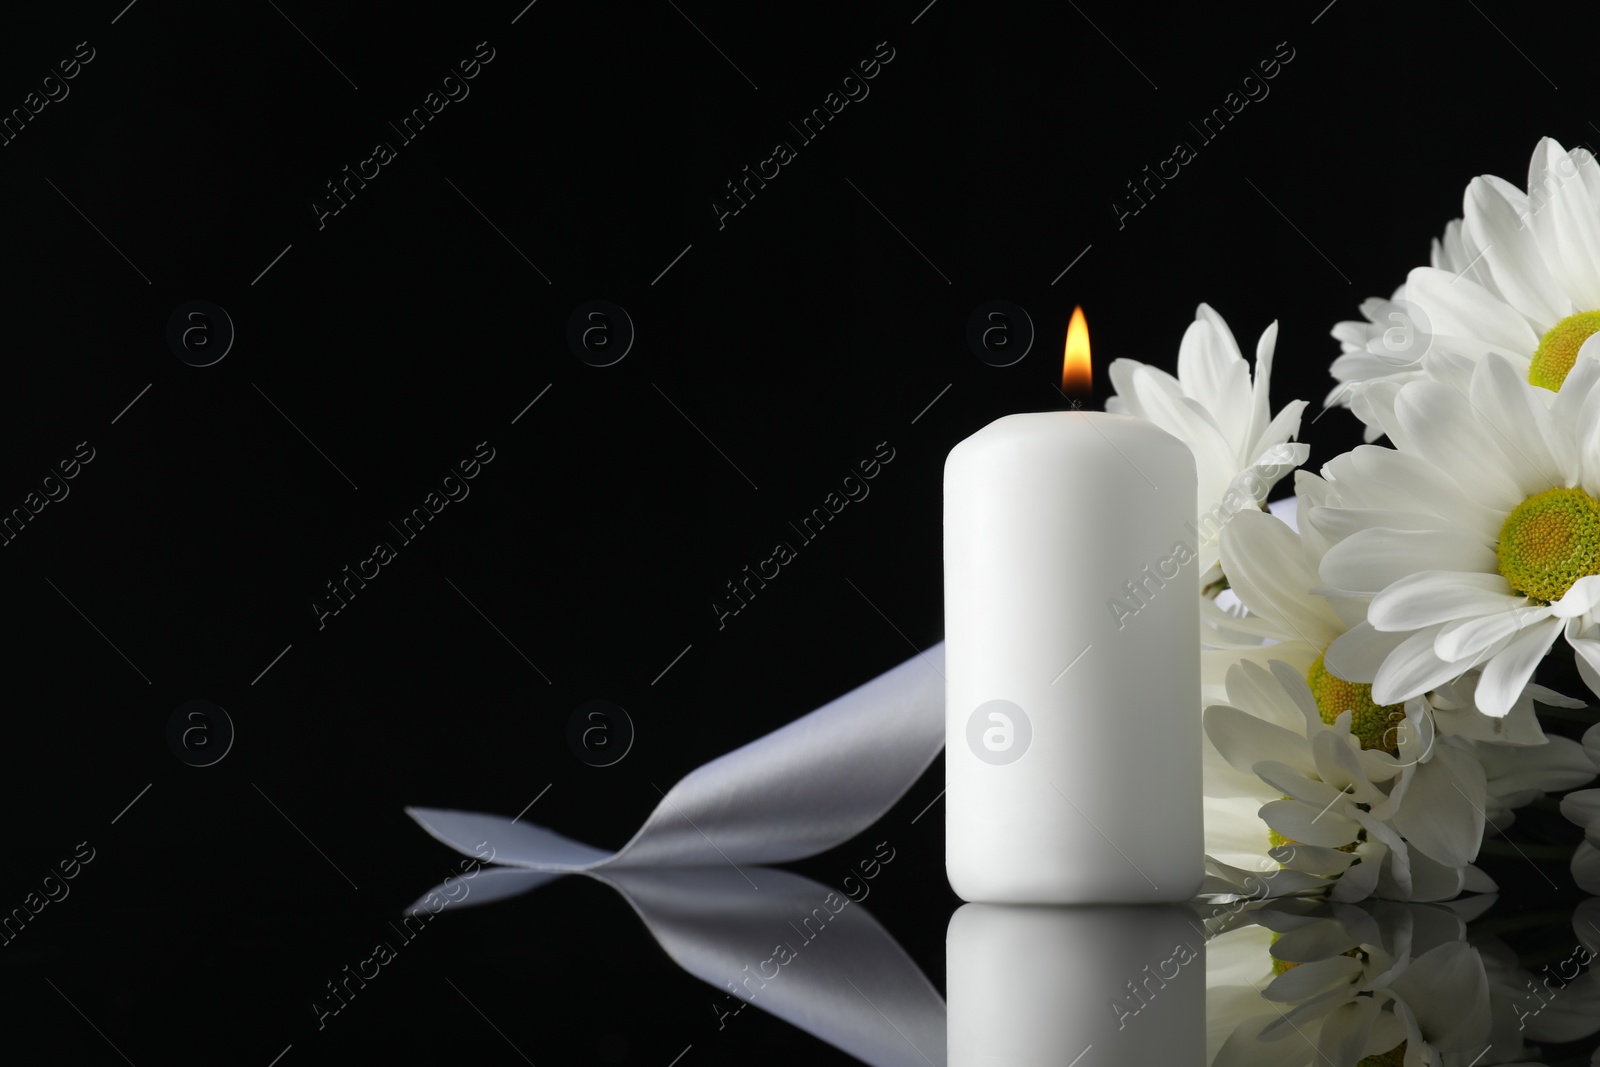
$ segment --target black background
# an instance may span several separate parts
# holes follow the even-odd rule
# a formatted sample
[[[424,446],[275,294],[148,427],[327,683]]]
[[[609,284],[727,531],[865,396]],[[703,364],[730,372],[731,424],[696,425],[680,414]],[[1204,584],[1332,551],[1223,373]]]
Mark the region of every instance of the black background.
[[[1141,4],[781,4],[760,9],[692,3],[192,4],[113,2],[7,11],[0,46],[0,110],[14,107],[85,40],[95,57],[0,155],[0,254],[8,347],[0,384],[0,510],[15,507],[83,440],[95,458],[0,554],[0,600],[9,615],[3,795],[10,827],[0,899],[8,910],[85,839],[97,857],[0,957],[10,1034],[35,1034],[68,1063],[267,1062],[366,1062],[393,1055],[539,1063],[665,1063],[842,1062],[843,1054],[758,1012],[718,1032],[709,989],[678,971],[609,889],[571,878],[510,903],[452,914],[319,1033],[308,1002],[455,860],[402,813],[407,804],[516,814],[599,846],[620,846],[683,773],[853,688],[941,638],[940,477],[947,450],[1000,414],[1057,408],[1061,339],[1074,304],[1086,308],[1097,365],[1125,355],[1174,370],[1179,339],[1202,299],[1225,314],[1247,353],[1270,320],[1281,322],[1273,407],[1305,397],[1313,468],[1361,439],[1347,411],[1311,421],[1330,385],[1331,325],[1404,280],[1481,172],[1523,183],[1539,135],[1573,145],[1598,137],[1585,91],[1594,25],[1498,0],[1399,7],[1347,0],[1179,9]],[[956,901],[942,878],[942,812],[938,761],[877,828],[797,869],[831,885],[880,839],[897,848],[869,907],[941,986],[944,924]],[[894,452],[870,489],[721,629],[712,603],[883,442]],[[484,440],[496,458],[323,629],[311,603]],[[625,706],[638,734],[622,763],[588,767],[564,740],[571,710],[595,697]],[[167,717],[192,698],[226,707],[238,736],[222,763],[186,767],[167,746]],[[190,367],[165,342],[168,316],[192,298],[225,307],[238,335],[221,363]],[[967,316],[992,298],[1022,305],[1038,334],[1025,359],[995,368],[967,347]],[[568,316],[591,298],[625,307],[638,336],[620,363],[588,366],[567,345]],[[494,58],[409,145],[389,130],[482,42]],[[883,41],[894,57],[811,144],[789,130]],[[713,201],[782,139],[798,156],[720,228]],[[382,139],[397,157],[321,227],[311,204]],[[1120,228],[1112,204],[1182,139],[1198,156]],[[1293,57],[1211,144],[1188,127],[1288,49]]]

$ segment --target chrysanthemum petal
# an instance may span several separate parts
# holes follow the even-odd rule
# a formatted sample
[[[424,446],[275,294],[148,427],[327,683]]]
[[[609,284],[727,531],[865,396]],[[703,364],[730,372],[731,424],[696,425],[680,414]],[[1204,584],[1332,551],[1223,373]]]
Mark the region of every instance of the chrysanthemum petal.
[[[1337,617],[1326,603],[1306,595],[1319,579],[1309,563],[1298,533],[1268,513],[1243,511],[1233,516],[1221,533],[1221,561],[1232,590],[1251,612],[1279,620],[1313,646],[1324,647],[1343,629]]]
[[[1587,614],[1600,604],[1600,575],[1587,575],[1576,580],[1561,598],[1550,605],[1551,615],[1561,619],[1566,619]]]
[[[1324,657],[1324,667],[1337,677],[1352,682],[1371,684],[1383,663],[1408,637],[1407,633],[1378,631],[1369,622],[1361,622],[1336,639],[1328,648]]]
[[[1579,172],[1579,160],[1572,157],[1553,138],[1543,137],[1536,148],[1530,162],[1528,185],[1528,216],[1526,224],[1550,269],[1553,284],[1568,298],[1568,303],[1577,310],[1600,309],[1600,201],[1593,200]]]
[[[1301,842],[1271,848],[1267,854],[1280,863],[1295,870],[1328,877],[1337,877],[1349,868],[1356,858],[1353,854],[1336,848],[1309,845]]]
[[[1508,603],[1499,611],[1487,615],[1462,618],[1440,626],[1434,644],[1434,652],[1442,659],[1476,665],[1498,645],[1502,646],[1523,627],[1549,617],[1549,607],[1538,605],[1521,606]]]
[[[1476,694],[1477,706],[1487,715],[1498,717],[1506,715],[1528,681],[1539,662],[1548,652],[1562,626],[1559,618],[1548,618],[1527,626],[1503,649],[1490,658],[1484,666]]]
[[[1176,380],[1148,366],[1141,365],[1134,370],[1133,389],[1143,408],[1143,417],[1182,440],[1195,455],[1198,480],[1197,494],[1204,507],[1221,498],[1238,466],[1235,450],[1213,416],[1196,402],[1183,394]]]
[[[1468,396],[1472,406],[1511,465],[1510,469],[1524,495],[1531,495],[1557,484],[1570,484],[1577,481],[1577,450],[1569,434],[1558,433],[1552,420],[1547,399],[1533,395],[1539,390],[1517,374],[1507,361],[1497,356],[1488,356],[1479,362],[1473,374]]]
[[[1410,844],[1441,864],[1458,868],[1474,859],[1481,844],[1485,819],[1486,776],[1481,765],[1467,753],[1453,747],[1440,746],[1432,759],[1418,766],[1407,800],[1393,818],[1392,824]]]
[[[1466,228],[1484,250],[1483,261],[1507,302],[1531,321],[1551,324],[1572,313],[1571,301],[1552,276],[1540,254],[1539,243],[1518,217],[1526,213],[1527,195],[1502,179],[1482,176],[1473,179],[1467,189],[1464,200]]]
[[[1372,599],[1367,616],[1374,626],[1386,630],[1410,630],[1467,616],[1484,615],[1527,604],[1527,598],[1514,593],[1505,578],[1499,573],[1472,573],[1433,570],[1419,572],[1399,579]]]
[[[1281,796],[1285,796],[1321,808],[1330,806],[1345,792],[1321,779],[1310,777],[1283,763],[1272,761],[1260,761],[1253,766],[1254,773]]]
[[[1187,328],[1180,344],[1177,364],[1179,377],[1184,392],[1209,411],[1247,413],[1251,407],[1250,369],[1235,345],[1220,333],[1213,321],[1198,317]],[[1233,455],[1238,456],[1246,439],[1247,419],[1222,427]]]
[[[1412,900],[1421,902],[1442,901],[1456,897],[1464,888],[1466,867],[1450,866],[1436,862],[1418,849],[1412,849],[1410,853],[1412,884]]]
[[[1448,386],[1434,381],[1415,381],[1402,388],[1396,402],[1396,418],[1409,437],[1409,451],[1421,456],[1455,481],[1458,486],[1489,506],[1508,512],[1527,496],[1518,478],[1526,464],[1509,457],[1501,439],[1486,427],[1484,417],[1476,410],[1468,397]]]
[[[1372,684],[1372,699],[1379,704],[1397,703],[1421,694],[1458,675],[1471,666],[1470,662],[1444,660],[1433,650],[1439,627],[1426,627],[1408,635],[1386,658],[1374,677]]]
[[[1424,309],[1430,320],[1433,334],[1458,341],[1469,340],[1478,341],[1477,350],[1462,353],[1477,356],[1487,351],[1532,354],[1540,338],[1522,314],[1500,297],[1468,277],[1428,267],[1418,267],[1409,272],[1406,282],[1408,299]],[[1457,350],[1468,347],[1457,343]]]
[[[1449,480],[1440,478],[1438,470],[1421,457],[1392,448],[1362,445],[1330,461],[1323,470],[1342,485],[1348,484],[1359,487],[1360,502],[1344,502],[1349,506],[1421,511],[1439,516],[1449,527],[1474,535],[1487,544],[1496,542],[1506,514],[1486,506]]]
[[[1498,561],[1495,550],[1469,535],[1447,530],[1398,530],[1383,528],[1369,528],[1357,532],[1332,547],[1322,561],[1319,575],[1329,586],[1349,592],[1376,595],[1401,578],[1423,571],[1487,572],[1497,570]]]
[[[1315,807],[1296,800],[1278,800],[1262,805],[1261,816],[1270,827],[1286,838],[1310,844],[1337,847],[1356,840],[1361,827],[1356,821],[1336,811],[1321,812]]]
[[[1229,705],[1213,705],[1204,711],[1202,720],[1204,732],[1231,766],[1244,773],[1254,774],[1254,765],[1263,761],[1273,761],[1285,764],[1307,774],[1313,772],[1315,767],[1305,738]]]

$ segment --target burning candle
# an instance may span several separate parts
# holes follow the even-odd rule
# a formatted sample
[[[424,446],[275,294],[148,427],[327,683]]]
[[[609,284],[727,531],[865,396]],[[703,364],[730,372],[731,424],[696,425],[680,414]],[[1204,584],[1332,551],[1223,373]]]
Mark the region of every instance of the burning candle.
[[[1197,512],[1195,460],[1185,444],[1143,419],[1108,412],[1059,411],[1006,415],[961,442],[948,455],[943,476],[947,727],[946,862],[949,884],[966,901],[1004,903],[1169,902],[1190,899],[1203,878],[1200,766],[1198,565],[1191,530]],[[1091,378],[1087,329],[1079,308],[1068,333],[1062,383],[1086,391]]]

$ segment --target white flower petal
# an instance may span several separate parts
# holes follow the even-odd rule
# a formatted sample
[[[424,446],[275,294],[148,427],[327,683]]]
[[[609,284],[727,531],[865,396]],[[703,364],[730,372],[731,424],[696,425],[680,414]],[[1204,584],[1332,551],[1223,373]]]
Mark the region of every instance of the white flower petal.
[[[1557,433],[1549,408],[1548,392],[1532,385],[1505,360],[1491,355],[1480,361],[1474,371],[1468,396],[1472,406],[1511,465],[1511,469],[1523,493],[1529,496],[1548,488],[1555,482],[1575,483],[1578,477],[1577,452],[1569,435]]]
[[[1525,607],[1509,604],[1502,610],[1490,615],[1460,619],[1440,627],[1434,645],[1434,652],[1442,659],[1449,661],[1460,661],[1475,665],[1498,646],[1502,646],[1523,628],[1548,617],[1551,611],[1547,606],[1535,605]]]
[[[1271,422],[1270,395],[1270,381],[1279,324],[1275,319],[1263,332],[1257,342],[1249,422],[1245,438],[1247,445],[1258,445]],[[1295,421],[1298,426],[1299,412],[1295,411]],[[1302,400],[1299,404],[1302,411],[1305,405]]]
[[[1260,761],[1252,767],[1257,776],[1280,796],[1301,801],[1320,809],[1332,806],[1336,799],[1345,794],[1342,790],[1324,780],[1308,777],[1285,764],[1274,761]]]
[[[1490,799],[1524,792],[1536,794],[1577,789],[1595,780],[1597,771],[1582,745],[1570,738],[1551,735],[1544,744],[1528,746],[1485,744],[1470,746],[1469,751],[1486,767]]]
[[[1424,571],[1492,572],[1498,570],[1498,560],[1494,550],[1472,537],[1453,531],[1370,528],[1356,533],[1334,545],[1321,562],[1320,577],[1331,587],[1349,592],[1376,595],[1401,578]]]
[[[1600,202],[1591,197],[1580,174],[1578,163],[1553,138],[1542,138],[1530,163],[1528,191],[1529,209],[1528,226],[1556,284],[1567,297],[1569,306],[1584,310],[1600,308]],[[1589,169],[1596,169],[1590,160]]]
[[[1323,725],[1320,710],[1306,680],[1306,672],[1298,670],[1291,664],[1282,660],[1273,660],[1267,665],[1270,673],[1277,683],[1277,699],[1281,701],[1285,694],[1301,713],[1305,727],[1305,735],[1309,737],[1321,730]]]
[[[1454,867],[1438,863],[1414,847],[1410,854],[1413,889],[1412,900],[1422,902],[1447,900],[1455,897],[1462,891],[1465,881],[1465,867]]]
[[[1454,525],[1434,514],[1413,509],[1373,508],[1338,505],[1313,508],[1310,515],[1312,521],[1334,544],[1364,530],[1376,528],[1434,533],[1454,531]]]
[[[1421,572],[1399,579],[1374,598],[1369,606],[1368,619],[1375,627],[1385,630],[1410,630],[1463,617],[1485,615],[1528,604],[1527,598],[1514,593],[1505,578],[1498,573],[1466,573],[1434,570]]]
[[[1526,627],[1503,649],[1490,658],[1484,666],[1476,694],[1477,705],[1486,714],[1497,717],[1505,716],[1532,676],[1540,660],[1547,654],[1561,627],[1561,619],[1551,618],[1536,622]]]
[[[1565,638],[1576,653],[1576,662],[1581,677],[1594,694],[1600,695],[1600,642],[1592,625],[1585,618],[1571,618],[1566,622]]]
[[[1466,229],[1484,250],[1483,261],[1508,303],[1533,322],[1551,323],[1571,313],[1571,302],[1552,276],[1540,254],[1539,243],[1518,217],[1526,211],[1527,196],[1501,179],[1484,176],[1473,179],[1467,189],[1464,201]]]
[[[1253,774],[1254,765],[1263,761],[1281,763],[1309,775],[1316,770],[1305,738],[1281,727],[1262,720],[1230,705],[1214,705],[1204,710],[1202,722],[1205,734],[1231,766],[1243,773]]]
[[[1251,409],[1250,369],[1236,346],[1222,336],[1212,322],[1198,317],[1187,329],[1180,344],[1177,364],[1179,380],[1185,393],[1212,413],[1235,412],[1242,416]],[[1221,425],[1233,457],[1239,457],[1246,439],[1248,420],[1242,419]]]
[[[1480,758],[1485,754],[1513,753],[1524,747],[1543,747],[1548,739],[1540,727],[1533,700],[1534,691],[1541,691],[1563,702],[1551,706],[1585,706],[1580,702],[1571,702],[1536,685],[1529,684],[1505,717],[1495,718],[1483,714],[1477,709],[1475,694],[1480,671],[1475,670],[1467,673],[1450,688],[1450,707],[1442,707],[1440,702],[1445,697],[1445,686],[1432,693],[1434,719],[1440,735],[1484,743],[1481,747]]]
[[[1357,858],[1351,853],[1325,846],[1314,846],[1298,842],[1269,849],[1268,855],[1286,867],[1316,875],[1336,877],[1343,873]]]
[[[1562,620],[1589,613],[1600,601],[1600,575],[1588,575],[1577,580],[1560,599],[1550,605],[1552,615]]]
[[[1330,461],[1323,469],[1342,485],[1359,484],[1361,500],[1346,505],[1419,511],[1439,516],[1447,526],[1475,536],[1486,543],[1495,543],[1504,524],[1505,513],[1485,506],[1448,479],[1441,478],[1437,469],[1422,457],[1390,448],[1362,445]]]
[[[1106,410],[1111,411],[1111,399],[1115,399],[1118,403],[1119,413],[1125,413],[1141,418],[1147,417],[1135,387],[1135,372],[1146,365],[1135,360],[1127,358],[1117,358],[1109,364],[1107,373],[1116,395],[1107,401]],[[1157,371],[1163,375],[1167,372]]]
[[[1307,594],[1319,579],[1309,562],[1299,536],[1279,520],[1263,512],[1242,511],[1234,516],[1222,531],[1220,545],[1222,565],[1232,590],[1252,613],[1281,621],[1311,645],[1324,648],[1343,628],[1328,604]]]
[[[1473,665],[1469,660],[1444,660],[1433,651],[1438,629],[1430,626],[1411,634],[1392,651],[1377,672],[1372,683],[1372,697],[1375,703],[1384,704],[1399,703],[1426,692],[1459,675]]]
[[[1370,623],[1364,621],[1354,626],[1330,645],[1324,656],[1324,667],[1338,678],[1353,682],[1371,684],[1379,670],[1390,654],[1409,638],[1406,633],[1377,631]]]
[[[1486,793],[1486,779],[1482,766],[1468,754],[1452,747],[1437,748],[1433,759],[1417,767],[1407,800],[1393,818],[1392,823],[1411,845],[1439,863],[1452,867],[1460,867],[1472,861],[1481,844],[1485,820],[1483,811]]]
[[[1359,860],[1334,882],[1328,897],[1331,901],[1348,903],[1366,899],[1376,890],[1384,861],[1389,853],[1387,847],[1380,843],[1370,842],[1358,847],[1357,854]]]
[[[1527,465],[1507,455],[1507,451],[1467,396],[1437,381],[1414,381],[1403,387],[1396,400],[1396,418],[1408,439],[1408,451],[1421,456],[1450,477],[1463,489],[1491,507],[1508,512],[1528,496],[1518,479],[1519,469]]]
[[[1294,800],[1278,800],[1262,805],[1261,816],[1271,828],[1287,839],[1314,845],[1338,847],[1356,840],[1361,826],[1351,818],[1332,810],[1321,812],[1316,807]]]
[[[1182,440],[1195,455],[1198,480],[1197,497],[1203,508],[1221,499],[1238,466],[1235,450],[1213,415],[1183,392],[1176,380],[1148,366],[1141,365],[1134,369],[1133,386],[1143,408],[1145,418]]]
[[[1495,350],[1527,356],[1536,349],[1539,337],[1522,314],[1494,293],[1467,277],[1428,267],[1418,267],[1410,271],[1406,280],[1407,298],[1424,310],[1431,322],[1433,334],[1459,341],[1470,339],[1478,342],[1477,349],[1463,354],[1476,355]]]
[[[1344,711],[1338,717],[1342,728],[1318,731],[1311,739],[1311,746],[1319,777],[1326,783],[1339,791],[1348,791],[1352,801],[1373,806],[1384,799],[1384,795],[1366,776],[1349,729],[1347,716],[1350,712]],[[1326,808],[1331,804],[1331,797],[1325,796],[1319,806]],[[1308,803],[1317,803],[1310,797],[1304,797]]]

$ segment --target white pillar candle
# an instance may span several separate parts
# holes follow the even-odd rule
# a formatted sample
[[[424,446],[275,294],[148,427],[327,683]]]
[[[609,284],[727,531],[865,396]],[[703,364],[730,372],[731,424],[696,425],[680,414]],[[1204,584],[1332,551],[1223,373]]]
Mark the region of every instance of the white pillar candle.
[[[1192,910],[1178,905],[1055,907],[968,904],[954,912],[947,931],[948,1065],[957,1067],[1204,1067],[1206,1052],[1206,941]]]
[[[946,867],[950,885],[963,900],[998,903],[1151,902],[1189,900],[1202,883],[1196,467],[1187,445],[1143,419],[1100,412],[1060,411],[1004,416],[958,444],[947,457],[944,476],[944,540],[947,719]]]

